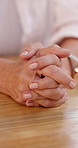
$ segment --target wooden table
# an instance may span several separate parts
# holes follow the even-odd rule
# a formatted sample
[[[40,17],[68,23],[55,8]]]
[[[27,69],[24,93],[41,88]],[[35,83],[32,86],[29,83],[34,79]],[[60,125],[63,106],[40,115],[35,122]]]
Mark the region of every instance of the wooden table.
[[[32,108],[23,106],[16,103],[9,97],[5,96],[7,95],[0,94],[0,148],[78,148],[78,85],[77,88],[74,90],[69,91],[70,98],[69,99],[66,103],[60,107],[56,108]],[[75,79],[78,80],[78,78]]]

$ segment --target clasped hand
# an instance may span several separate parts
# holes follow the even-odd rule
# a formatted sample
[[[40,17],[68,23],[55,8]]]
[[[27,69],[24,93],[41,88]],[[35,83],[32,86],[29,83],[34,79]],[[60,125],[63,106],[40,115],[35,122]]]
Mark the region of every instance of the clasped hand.
[[[28,62],[29,63],[28,70],[31,76],[31,77],[28,83],[28,87],[29,89],[24,91],[23,93],[23,97],[27,106],[37,106],[50,107],[54,107],[59,106],[65,102],[68,98],[67,91],[66,93],[66,88],[71,89],[75,88],[76,85],[74,81],[70,75],[69,75],[67,70],[63,67],[62,63],[62,59],[65,58],[66,58],[70,55],[70,51],[66,49],[60,49],[62,48],[56,45],[45,48],[43,46],[41,43],[34,43],[32,44],[26,45],[20,57],[24,62]]]

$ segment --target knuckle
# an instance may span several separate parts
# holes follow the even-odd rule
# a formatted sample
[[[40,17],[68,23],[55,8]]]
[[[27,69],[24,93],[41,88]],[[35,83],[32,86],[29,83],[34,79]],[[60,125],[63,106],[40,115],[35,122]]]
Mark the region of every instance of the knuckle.
[[[32,100],[38,100],[39,99],[39,95],[35,92],[37,91],[33,92],[32,90]]]
[[[60,60],[57,56],[53,54],[53,59],[57,62],[61,61]]]
[[[57,100],[61,100],[64,96],[64,93],[62,92],[63,93],[59,93],[59,99]]]
[[[56,72],[57,74],[58,69],[59,68],[55,65],[51,65],[50,67],[49,65],[49,69],[53,76]]]
[[[56,96],[58,96],[58,99],[56,100],[59,100],[63,98],[65,93],[65,91],[59,88],[57,88]]]
[[[52,106],[53,108],[58,107],[64,103],[61,101],[57,101],[53,103]]]
[[[57,65],[60,66],[61,64],[61,62],[59,58],[54,54],[50,54],[47,56],[47,60],[52,61],[52,65],[54,62],[56,66]]]
[[[57,63],[61,61],[60,60],[57,56],[53,54],[52,56],[53,60]]]
[[[54,56],[52,54],[48,54],[48,57],[51,58]]]
[[[42,82],[42,80],[38,82],[39,86],[39,88],[43,88],[42,89],[46,88],[50,88],[52,84],[51,81],[52,83],[52,81],[44,78]]]
[[[50,99],[53,99],[53,93],[50,89],[50,91],[47,91],[46,97]]]
[[[50,61],[55,60],[55,55],[51,54],[49,54],[45,57],[48,58],[46,59]]]
[[[44,83],[44,85],[47,89],[48,88],[53,84],[48,80]]]
[[[50,103],[48,99],[47,101],[45,98],[43,105],[43,106],[47,108],[50,107]]]
[[[54,106],[54,107],[58,107],[65,103],[65,102],[62,98],[61,100],[56,102]]]
[[[69,86],[70,81],[71,83],[72,78],[66,73],[65,72],[64,79],[64,84],[67,86]]]
[[[49,58],[53,59],[54,61],[57,57],[57,56],[53,54],[49,54]]]

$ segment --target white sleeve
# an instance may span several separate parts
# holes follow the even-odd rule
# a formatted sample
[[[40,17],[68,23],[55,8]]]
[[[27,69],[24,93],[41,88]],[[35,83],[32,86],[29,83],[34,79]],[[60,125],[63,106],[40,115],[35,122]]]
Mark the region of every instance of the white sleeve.
[[[75,37],[73,38],[78,38],[78,0],[54,0],[55,3],[54,10],[55,19],[54,24],[54,31],[52,36],[50,40],[50,44],[54,43],[58,43],[64,39],[64,38]]]

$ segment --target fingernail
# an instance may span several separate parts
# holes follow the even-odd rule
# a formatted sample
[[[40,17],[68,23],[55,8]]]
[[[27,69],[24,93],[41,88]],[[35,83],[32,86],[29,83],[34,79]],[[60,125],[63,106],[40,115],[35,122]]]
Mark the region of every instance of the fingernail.
[[[70,97],[66,94],[68,93],[66,93],[63,98],[63,103],[65,103],[69,98]]]
[[[32,94],[30,93],[26,93],[28,94],[24,94],[23,97],[24,99],[28,99],[32,98]]]
[[[34,64],[30,64],[30,69],[34,69],[38,67],[38,64],[36,63],[32,63]]]
[[[32,102],[26,102],[26,106],[31,107],[35,104]]]
[[[76,86],[76,83],[73,81],[71,81],[69,85],[73,90]]]
[[[67,95],[68,96],[64,96],[63,99],[64,101],[68,100],[69,96]]]
[[[30,89],[34,89],[38,88],[38,83],[31,83],[29,86]]]
[[[23,51],[25,52],[21,53],[21,56],[24,56],[28,55],[28,51]]]

